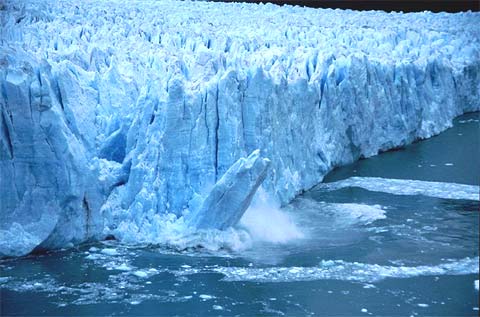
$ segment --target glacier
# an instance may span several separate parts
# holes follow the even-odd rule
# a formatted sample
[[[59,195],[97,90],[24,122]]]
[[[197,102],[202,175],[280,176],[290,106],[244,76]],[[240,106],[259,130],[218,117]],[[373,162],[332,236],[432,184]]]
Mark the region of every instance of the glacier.
[[[451,126],[453,118],[465,112],[480,110],[480,45],[478,29],[480,14],[469,12],[455,14],[362,12],[257,4],[178,1],[44,1],[6,1],[1,5],[0,94],[0,256],[20,256],[35,251],[66,247],[111,236],[128,243],[144,242],[161,243],[167,231],[186,232],[225,229],[235,225],[260,191],[280,205],[285,205],[300,193],[315,186],[333,168],[435,135]]]

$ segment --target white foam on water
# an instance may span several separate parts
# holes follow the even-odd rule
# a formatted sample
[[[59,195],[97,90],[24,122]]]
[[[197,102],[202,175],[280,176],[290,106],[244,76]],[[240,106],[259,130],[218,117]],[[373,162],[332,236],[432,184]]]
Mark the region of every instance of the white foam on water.
[[[157,244],[167,252],[175,251],[180,252],[189,251],[189,255],[210,253],[220,256],[231,256],[231,253],[239,252],[252,248],[255,242],[265,242],[277,244],[284,244],[296,240],[304,238],[303,229],[298,226],[294,220],[294,214],[281,209],[278,204],[268,199],[266,194],[260,190],[251,206],[242,217],[239,225],[222,230],[211,229],[201,230],[191,229],[184,221],[184,217],[177,218],[173,215],[154,215],[147,221],[138,225],[131,222],[122,222],[111,233],[117,237],[124,243],[133,245],[141,243]],[[104,248],[101,253],[106,253]]]
[[[479,186],[453,183],[414,180],[398,179],[390,179],[375,177],[352,177],[340,181],[329,183],[323,183],[317,186],[315,190],[324,191],[331,191],[349,187],[359,187],[370,191],[381,192],[397,195],[421,195],[446,199],[456,199],[479,200]]]
[[[457,122],[461,124],[475,122],[479,122],[480,120],[476,119],[469,119],[467,120],[460,120]]]
[[[123,243],[134,245],[145,244],[162,246],[158,251],[172,253],[189,251],[189,255],[197,255],[196,250],[201,251],[201,254],[212,253],[222,257],[224,250],[237,251],[245,250],[251,246],[252,240],[249,234],[245,229],[233,228],[231,227],[225,230],[218,230],[214,229],[204,230],[196,230],[189,227],[185,224],[183,217],[178,218],[172,214],[162,215],[156,214],[151,217],[147,223],[143,223],[139,225],[129,222],[123,222],[114,230],[111,233],[119,237]]]
[[[386,218],[386,207],[378,205],[371,205],[351,203],[328,203],[306,198],[297,198],[292,204],[286,207],[293,214],[300,218],[305,218],[303,225],[307,225],[313,221],[316,222],[323,222],[329,225],[329,226],[333,224],[336,227],[342,227],[360,224],[361,225],[370,224],[375,221]]]
[[[347,262],[340,260],[334,260],[322,261],[318,266],[310,267],[274,267],[260,268],[238,267],[218,267],[213,269],[213,271],[224,275],[223,280],[228,281],[280,282],[290,282],[320,280],[332,280],[355,281],[367,283],[377,282],[386,278],[408,278],[420,276],[457,275],[474,274],[479,272],[479,258],[467,258],[457,260],[450,260],[440,264],[431,266],[385,266],[376,264],[372,264],[353,262]]]
[[[380,205],[370,205],[350,203],[335,203],[327,204],[325,203],[328,207],[334,210],[334,213],[337,219],[339,218],[343,221],[349,224],[360,223],[369,224],[377,220],[386,218],[385,212]]]

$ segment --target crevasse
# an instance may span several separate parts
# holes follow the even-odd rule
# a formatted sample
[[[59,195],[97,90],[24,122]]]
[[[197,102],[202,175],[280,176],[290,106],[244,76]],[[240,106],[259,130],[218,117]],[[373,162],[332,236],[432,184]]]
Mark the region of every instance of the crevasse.
[[[51,249],[103,238],[110,233],[127,242],[148,242],[162,231],[162,223],[173,223],[180,228],[223,229],[235,224],[248,206],[258,188],[281,204],[286,204],[299,193],[317,184],[332,168],[434,135],[449,127],[453,118],[465,112],[480,110],[480,77],[479,14],[469,12],[456,14],[360,12],[268,5],[175,1],[92,2],[86,1],[7,1],[1,7],[0,96],[0,255],[13,256],[24,255],[36,249]]]

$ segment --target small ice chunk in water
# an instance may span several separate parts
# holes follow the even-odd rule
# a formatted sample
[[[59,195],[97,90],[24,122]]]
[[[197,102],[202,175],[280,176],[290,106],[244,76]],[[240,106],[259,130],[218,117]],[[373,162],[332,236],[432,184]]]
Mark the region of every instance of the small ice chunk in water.
[[[448,166],[452,166],[455,164],[451,163],[446,163],[443,165]]]
[[[209,300],[215,298],[214,296],[205,294],[203,294],[199,295],[200,298],[204,300]]]
[[[135,271],[133,274],[138,277],[143,278],[145,278],[149,275],[146,272],[142,271]]]
[[[375,288],[375,285],[371,284],[366,284],[362,287],[365,289]]]
[[[105,254],[106,255],[114,256],[119,254],[117,250],[113,248],[104,248],[106,249],[102,249],[101,253]]]
[[[223,307],[219,305],[214,305],[211,307],[215,310],[223,310]]]
[[[117,269],[116,270],[126,271],[130,271],[132,268],[127,265],[126,263],[123,263],[113,268]]]
[[[184,269],[191,268],[191,266],[187,265],[181,265],[181,268],[186,268]]]
[[[132,305],[136,305],[140,304],[140,301],[137,301],[135,300],[129,303]]]
[[[417,306],[425,308],[430,306],[429,305],[424,303],[421,303],[417,304]]]
[[[479,280],[475,280],[474,282],[474,286],[475,290],[479,291]]]
[[[95,247],[93,247],[89,248],[89,251],[92,252],[98,252],[99,250],[99,249]]]
[[[365,308],[362,308],[361,311],[362,313],[366,313],[369,311]]]
[[[90,254],[84,258],[91,260],[95,260],[100,258],[102,257],[97,254]]]

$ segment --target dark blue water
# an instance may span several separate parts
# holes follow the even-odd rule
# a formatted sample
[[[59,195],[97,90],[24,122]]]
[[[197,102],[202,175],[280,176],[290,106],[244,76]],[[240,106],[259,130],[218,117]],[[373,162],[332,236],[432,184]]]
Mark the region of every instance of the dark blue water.
[[[1,315],[298,315],[397,315],[478,316],[479,294],[474,285],[478,281],[479,213],[479,199],[449,199],[415,194],[401,195],[352,187],[328,191],[319,186],[301,196],[284,209],[281,214],[276,213],[255,228],[267,238],[252,238],[246,243],[240,238],[236,247],[221,248],[217,250],[190,248],[181,251],[164,246],[126,247],[111,241],[64,251],[0,261]],[[407,188],[409,180],[417,180],[474,185],[478,187],[480,174],[480,125],[478,112],[457,118],[454,127],[433,138],[337,169],[326,177],[325,182],[334,182],[354,176],[403,179]],[[284,240],[272,236],[283,231],[288,233]],[[266,219],[253,217],[252,221],[262,222]],[[287,222],[278,219],[286,215]]]

